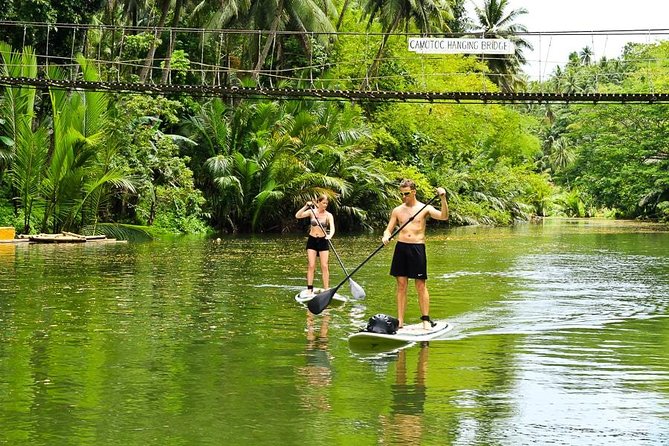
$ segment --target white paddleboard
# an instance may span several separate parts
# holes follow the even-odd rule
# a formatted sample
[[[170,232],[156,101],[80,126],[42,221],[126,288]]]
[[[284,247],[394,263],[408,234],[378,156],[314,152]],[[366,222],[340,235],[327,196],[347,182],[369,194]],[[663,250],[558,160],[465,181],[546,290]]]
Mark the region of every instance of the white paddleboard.
[[[314,290],[314,294],[310,294],[306,289],[302,291],[295,295],[295,300],[299,303],[305,304],[311,300],[315,295],[325,291],[324,289],[316,288]],[[344,303],[348,300],[345,296],[335,293],[332,300],[332,304],[340,303]]]
[[[395,348],[406,344],[429,341],[437,339],[448,332],[453,329],[453,325],[445,321],[436,321],[436,325],[429,329],[424,329],[422,322],[417,324],[407,325],[400,329],[394,334],[382,334],[364,331],[357,332],[348,337],[349,344],[352,348],[365,349]]]

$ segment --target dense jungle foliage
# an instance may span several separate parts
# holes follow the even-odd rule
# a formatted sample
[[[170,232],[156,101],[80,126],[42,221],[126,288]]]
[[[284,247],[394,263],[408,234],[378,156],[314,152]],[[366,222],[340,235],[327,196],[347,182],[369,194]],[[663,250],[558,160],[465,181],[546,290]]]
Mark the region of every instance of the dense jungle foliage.
[[[417,181],[422,199],[429,199],[437,185],[447,189],[451,210],[451,224],[510,224],[540,216],[595,216],[669,219],[669,185],[666,105],[501,105],[248,99],[152,95],[3,86],[0,98],[0,226],[15,226],[19,232],[93,231],[109,223],[158,228],[172,232],[201,233],[210,229],[231,232],[279,232],[300,229],[294,211],[317,194],[328,193],[339,231],[360,231],[385,225],[390,208],[398,203],[397,183],[406,176]],[[272,81],[265,74],[291,72],[295,78],[276,82],[294,88],[324,84],[327,88],[441,91],[536,90],[558,92],[644,92],[652,78],[654,91],[667,91],[669,43],[629,44],[619,58],[593,62],[588,48],[574,52],[569,62],[541,85],[526,81],[522,72],[524,40],[514,34],[522,31],[523,10],[510,11],[507,0],[481,0],[474,17],[467,17],[463,0],[346,0],[335,2],[305,0],[220,2],[178,0],[150,2],[102,1],[56,2],[0,0],[0,20],[27,24],[0,29],[0,77],[99,80],[158,83],[194,84],[215,79],[226,85],[262,85]],[[515,40],[518,53],[498,60],[458,55],[444,55],[429,66],[407,56],[406,37],[391,35],[400,32],[469,32],[484,30]],[[97,25],[79,33],[27,25],[35,22]],[[373,44],[333,37],[335,32],[379,33]],[[225,41],[177,29],[238,30]],[[111,60],[123,56],[137,61],[134,67],[96,64],[105,55]],[[203,61],[229,69],[203,75],[196,66]],[[44,54],[76,60],[76,64],[43,63]],[[262,36],[248,31],[267,30]],[[134,31],[121,34],[122,26]]]

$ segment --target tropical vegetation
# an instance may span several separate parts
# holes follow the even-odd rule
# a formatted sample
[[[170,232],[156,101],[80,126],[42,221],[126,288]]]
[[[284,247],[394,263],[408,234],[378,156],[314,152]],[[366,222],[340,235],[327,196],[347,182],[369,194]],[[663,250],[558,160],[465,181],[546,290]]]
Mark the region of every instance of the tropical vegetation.
[[[0,225],[15,226],[20,232],[99,231],[107,226],[153,228],[182,233],[200,233],[212,230],[235,232],[281,232],[299,229],[293,211],[317,194],[328,194],[341,231],[369,230],[384,224],[390,208],[397,203],[396,185],[402,177],[414,177],[425,200],[439,184],[448,190],[453,224],[506,224],[554,215],[581,216],[605,215],[669,219],[669,158],[665,136],[667,108],[662,105],[482,105],[364,101],[248,99],[62,89],[3,84],[0,99]],[[594,60],[591,48],[578,50],[542,84],[527,82],[522,73],[523,51],[532,47],[522,37],[524,9],[511,10],[507,0],[484,0],[477,4],[474,17],[468,17],[462,0],[349,0],[338,2],[303,0],[205,2],[179,0],[154,2],[116,1],[59,2],[43,7],[31,2],[6,1],[0,19],[10,22],[0,33],[0,78],[192,84],[418,91],[505,91],[541,89],[556,92],[641,91],[666,88],[669,44],[630,44],[618,59]],[[510,38],[516,43],[516,55],[494,59],[455,55],[429,59],[408,56],[405,33],[428,35],[452,32]],[[58,27],[39,27],[39,22],[72,24]]]

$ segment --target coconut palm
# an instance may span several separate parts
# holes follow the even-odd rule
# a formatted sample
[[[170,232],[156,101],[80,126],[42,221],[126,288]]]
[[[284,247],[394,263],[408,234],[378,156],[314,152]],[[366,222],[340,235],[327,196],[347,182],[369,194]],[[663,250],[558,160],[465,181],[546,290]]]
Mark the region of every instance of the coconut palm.
[[[115,19],[120,8],[122,16],[126,18],[126,23],[134,28],[140,25],[146,18],[147,13],[150,9],[150,2],[147,0],[108,0],[105,5],[104,13],[106,19],[106,23],[115,23]]]
[[[422,33],[439,32],[449,31],[447,21],[453,18],[450,3],[446,0],[365,0],[363,4],[364,15],[368,17],[368,29],[372,27],[375,19],[379,20],[383,35],[381,43],[363,83],[363,88],[368,88],[370,84],[370,78],[376,76],[389,36],[398,30],[403,28],[407,33],[412,24]]]
[[[191,18],[195,24],[209,30],[222,29],[230,27],[234,27],[234,21],[247,14],[251,6],[252,0],[232,0],[221,2],[213,2],[206,0],[202,0],[193,7]]]
[[[513,91],[522,81],[518,76],[522,66],[526,61],[523,51],[533,49],[532,45],[517,34],[527,32],[527,28],[523,25],[515,22],[520,16],[529,13],[524,7],[507,12],[509,5],[509,0],[484,0],[482,7],[475,6],[475,13],[477,32],[483,33],[488,38],[503,38],[511,40],[515,46],[515,55],[499,55],[492,57],[481,56],[490,69],[489,78],[504,91]]]
[[[140,73],[140,81],[144,82],[149,79],[155,55],[156,48],[159,41],[157,34],[153,40],[152,38],[147,54],[144,65]],[[160,11],[160,15],[155,29],[161,30],[164,26],[173,0],[159,0],[158,5]]]
[[[574,161],[575,155],[567,140],[563,137],[560,137],[552,144],[551,153],[549,157],[552,167],[555,172],[563,170]]]
[[[170,37],[166,55],[161,79],[161,83],[165,84],[168,83],[170,75],[172,54],[174,53],[176,41],[176,34],[175,30],[179,25],[182,11],[184,6],[185,0],[176,0],[175,4],[170,32]]]
[[[255,29],[267,30],[268,34],[260,51],[253,70],[253,78],[257,81],[271,49],[277,41],[278,32],[284,30],[301,32],[302,43],[306,50],[310,51],[310,45],[307,38],[309,33],[315,33],[320,41],[326,46],[329,42],[329,38],[325,33],[334,33],[335,29],[332,22],[336,19],[336,9],[331,0],[278,0],[266,1],[254,0],[245,19],[254,25]]]
[[[581,64],[586,66],[591,65],[593,61],[594,53],[590,47],[586,46],[578,53],[579,59]]]

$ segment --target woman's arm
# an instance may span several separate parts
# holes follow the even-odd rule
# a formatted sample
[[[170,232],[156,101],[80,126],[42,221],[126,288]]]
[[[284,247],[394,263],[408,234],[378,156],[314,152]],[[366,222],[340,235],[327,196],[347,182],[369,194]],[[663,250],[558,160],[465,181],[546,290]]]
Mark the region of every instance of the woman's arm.
[[[334,236],[335,232],[335,224],[333,215],[330,213],[328,213],[329,229],[329,234],[327,234],[326,239],[330,239]]]
[[[308,201],[305,205],[296,212],[295,217],[295,218],[300,219],[309,217],[312,214],[309,212],[307,212],[311,207],[313,205],[311,201]]]

